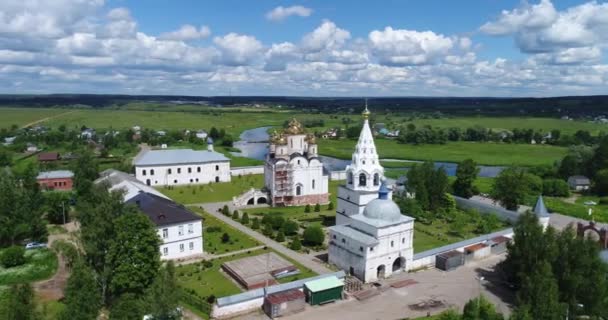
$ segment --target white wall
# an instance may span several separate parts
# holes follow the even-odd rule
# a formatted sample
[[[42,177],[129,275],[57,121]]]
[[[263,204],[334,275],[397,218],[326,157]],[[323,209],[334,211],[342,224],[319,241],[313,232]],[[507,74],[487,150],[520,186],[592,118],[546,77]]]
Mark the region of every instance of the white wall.
[[[264,301],[264,297],[261,297],[250,300],[220,307],[216,304],[214,304],[211,314],[211,318],[218,319],[231,318],[237,315],[247,313],[253,310],[260,309],[262,306]]]
[[[242,176],[249,175],[264,174],[264,167],[265,166],[261,165],[260,166],[256,166],[238,167],[231,168],[230,172],[232,176]]]
[[[330,180],[334,181],[337,180],[346,180],[346,171],[344,170],[340,171],[331,171],[330,174]]]
[[[150,185],[155,186],[176,185],[199,184],[206,184],[212,182],[216,182],[216,177],[221,182],[229,182],[231,178],[230,164],[229,160],[224,162],[201,163],[195,164],[165,165],[161,166],[136,166],[135,171],[136,178],[144,184],[148,184],[148,179]]]
[[[186,222],[182,224],[179,224],[157,227],[157,233],[163,242],[163,243],[160,247],[161,259],[166,260],[179,259],[203,254],[202,221],[196,221]],[[163,230],[167,229],[167,237],[163,239]],[[192,232],[190,233],[189,225],[192,225]],[[183,233],[180,236],[180,226]],[[180,245],[183,245],[183,251],[181,250]],[[191,242],[193,246],[191,250],[190,246]],[[167,252],[165,255],[165,248]]]

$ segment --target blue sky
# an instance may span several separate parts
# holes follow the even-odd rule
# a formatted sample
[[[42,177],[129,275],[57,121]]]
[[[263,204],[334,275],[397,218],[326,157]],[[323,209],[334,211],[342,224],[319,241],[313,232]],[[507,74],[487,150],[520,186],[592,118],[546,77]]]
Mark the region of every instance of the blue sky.
[[[236,94],[253,95],[344,96],[348,95],[389,96],[538,96],[603,94],[608,84],[608,65],[605,52],[608,44],[608,4],[604,1],[541,0],[524,2],[511,0],[423,1],[311,1],[285,2],[280,1],[110,0],[78,0],[32,1],[6,0],[0,3],[0,87],[0,93],[110,93],[223,95],[230,91]]]

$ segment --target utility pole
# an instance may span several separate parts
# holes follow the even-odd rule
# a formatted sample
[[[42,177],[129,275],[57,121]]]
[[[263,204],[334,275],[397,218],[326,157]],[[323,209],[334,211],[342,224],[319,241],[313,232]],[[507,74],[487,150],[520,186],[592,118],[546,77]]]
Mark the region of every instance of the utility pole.
[[[63,225],[67,224],[66,223],[65,210],[65,203],[66,202],[62,201],[62,211],[63,221]]]

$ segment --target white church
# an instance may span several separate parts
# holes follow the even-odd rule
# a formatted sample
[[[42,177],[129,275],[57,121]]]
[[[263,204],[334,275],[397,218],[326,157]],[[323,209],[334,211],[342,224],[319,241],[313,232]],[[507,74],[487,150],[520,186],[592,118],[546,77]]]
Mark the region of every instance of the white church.
[[[336,226],[329,228],[329,262],[337,266],[341,269],[365,282],[374,281],[408,269],[408,264],[413,258],[413,246],[414,218],[402,215],[398,206],[392,200],[392,192],[384,182],[384,170],[379,161],[368,119],[370,114],[366,106],[363,116],[364,120],[363,127],[352,157],[352,163],[346,168],[347,178],[346,185],[340,186],[338,192],[338,200],[336,220]]]
[[[318,147],[314,135],[306,133],[301,124],[293,118],[281,133],[276,132],[270,137],[269,152],[267,156],[264,169],[265,181],[265,186],[268,192],[273,206],[284,206],[325,204],[329,202],[329,195],[328,191],[329,177],[324,171],[323,164],[318,156]]]

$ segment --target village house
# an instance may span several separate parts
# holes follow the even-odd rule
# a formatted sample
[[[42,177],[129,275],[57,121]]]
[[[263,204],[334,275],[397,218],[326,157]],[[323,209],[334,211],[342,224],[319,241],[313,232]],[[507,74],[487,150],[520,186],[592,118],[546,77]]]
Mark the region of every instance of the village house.
[[[576,176],[570,176],[567,181],[570,188],[571,189],[577,191],[582,191],[589,190],[591,183],[590,179],[588,177],[579,175],[574,175]]]
[[[42,163],[47,163],[57,161],[61,159],[59,153],[55,152],[43,152],[38,154],[38,161]]]
[[[68,191],[72,189],[73,183],[73,179],[74,175],[72,171],[66,170],[58,170],[54,171],[40,172],[37,177],[37,181],[41,188],[47,190],[57,190]]]

